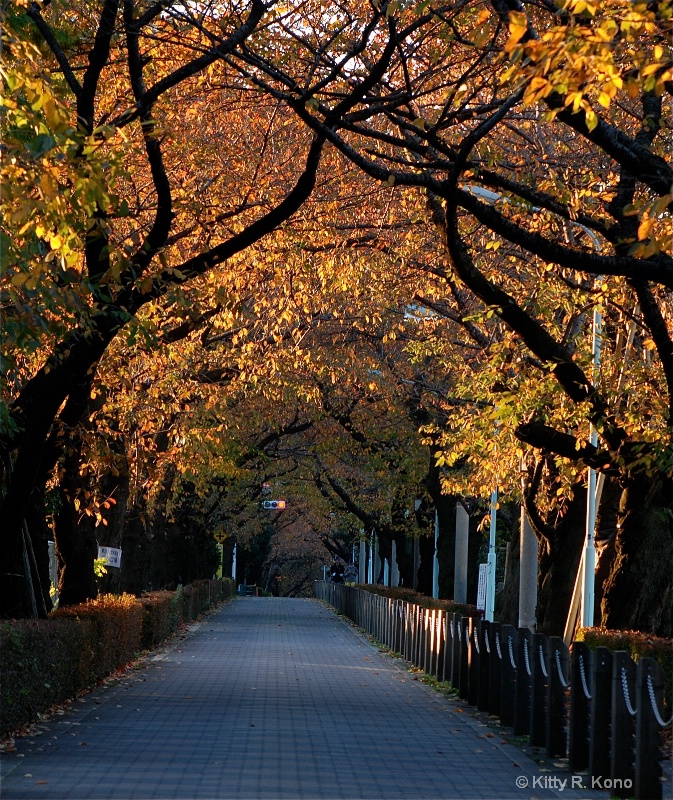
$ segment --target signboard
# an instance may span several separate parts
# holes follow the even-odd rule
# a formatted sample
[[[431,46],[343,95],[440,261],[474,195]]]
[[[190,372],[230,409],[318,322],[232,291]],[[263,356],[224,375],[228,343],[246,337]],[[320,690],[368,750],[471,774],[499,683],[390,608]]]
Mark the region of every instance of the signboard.
[[[486,593],[488,573],[488,563],[483,563],[479,565],[478,585],[477,596],[477,603],[476,605],[478,610],[485,610],[486,606]]]
[[[121,549],[109,547],[98,547],[98,559],[105,559],[105,566],[120,568],[121,566],[121,561],[122,553]]]

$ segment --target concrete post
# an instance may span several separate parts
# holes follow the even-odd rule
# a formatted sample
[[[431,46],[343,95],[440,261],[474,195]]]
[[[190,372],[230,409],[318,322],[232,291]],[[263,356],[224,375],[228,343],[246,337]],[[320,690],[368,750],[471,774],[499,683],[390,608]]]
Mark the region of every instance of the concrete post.
[[[463,505],[459,501],[456,505],[455,557],[454,582],[454,587],[453,600],[457,603],[466,603],[467,599],[468,544],[469,538],[469,516]]]
[[[365,539],[361,539],[359,549],[359,583],[363,584],[367,583],[367,548]]]
[[[518,628],[527,628],[535,632],[536,620],[538,560],[538,543],[527,516],[524,508],[522,506],[520,524],[520,564],[519,597]]]
[[[381,562],[379,552],[379,548],[378,537],[375,535],[373,535],[374,542],[373,565],[374,571],[373,576],[372,583],[376,583],[381,570]]]
[[[390,573],[389,560],[384,558],[383,570],[384,568],[383,579],[383,586],[390,586]]]
[[[370,535],[369,546],[368,571],[368,575],[367,584],[373,584],[374,582],[373,571],[374,573],[374,535],[373,531]]]
[[[391,546],[391,587],[395,587],[399,586],[399,569],[397,561],[397,549],[396,542],[397,541],[393,540]]]

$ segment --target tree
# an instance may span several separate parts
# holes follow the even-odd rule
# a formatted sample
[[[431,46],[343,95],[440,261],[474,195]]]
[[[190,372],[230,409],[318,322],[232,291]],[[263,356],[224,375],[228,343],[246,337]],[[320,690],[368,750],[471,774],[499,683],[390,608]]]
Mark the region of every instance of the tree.
[[[182,97],[191,96],[195,106],[208,92],[212,71],[256,29],[266,10],[264,4],[254,1],[246,14],[235,5],[200,15],[175,3],[106,2],[71,6],[27,4],[20,6],[35,25],[43,44],[42,57],[13,61],[14,71],[27,76],[23,82],[10,81],[11,101],[23,109],[48,68],[60,73],[48,98],[59,96],[58,120],[52,121],[48,104],[35,146],[40,159],[26,179],[45,200],[45,222],[33,208],[35,197],[9,220],[18,239],[5,270],[8,300],[22,310],[37,290],[46,295],[55,287],[67,286],[59,308],[68,308],[67,325],[47,309],[36,322],[45,330],[28,358],[17,356],[19,366],[8,389],[2,447],[9,469],[4,475],[2,549],[7,571],[3,581],[2,614],[28,613],[23,557],[23,527],[32,498],[39,495],[62,451],[60,437],[65,437],[76,461],[78,425],[86,417],[100,359],[116,336],[149,304],[180,297],[180,287],[212,272],[288,219],[311,194],[323,145],[322,136],[297,141],[298,151],[285,173],[283,185],[267,183],[264,202],[213,192],[213,200],[227,209],[215,215],[202,200],[192,205],[182,139],[172,140]],[[10,20],[18,42],[25,40],[25,16],[13,13]],[[264,152],[252,180],[258,191],[270,165]],[[10,141],[9,170],[15,169],[21,149],[19,135]],[[189,151],[192,165],[211,158],[213,144],[208,152],[195,146]],[[70,126],[60,139],[51,133],[67,109]],[[77,599],[84,599],[93,587],[82,585]],[[52,227],[54,219],[62,219],[67,231]],[[90,548],[85,547],[79,557],[89,560]],[[23,353],[24,339],[18,338],[17,348]],[[124,159],[125,171],[113,168]],[[71,502],[73,487],[65,486]],[[204,175],[198,167],[191,175]]]
[[[670,630],[673,365],[672,309],[673,263],[667,251],[673,172],[665,145],[663,115],[670,111],[669,2],[646,6],[570,3],[563,9],[497,1],[488,10],[472,5],[405,8],[393,3],[366,10],[339,9],[328,44],[316,29],[297,36],[303,7],[274,34],[302,57],[281,62],[264,50],[246,50],[239,62],[241,75],[283,101],[311,130],[318,132],[373,179],[390,185],[419,188],[427,194],[428,216],[440,230],[447,262],[434,270],[450,284],[454,278],[483,303],[483,315],[496,315],[512,333],[503,336],[491,364],[506,367],[501,380],[484,371],[490,386],[486,397],[470,397],[485,456],[477,473],[491,470],[491,487],[508,464],[512,492],[518,492],[513,468],[521,457],[528,459],[533,476],[535,451],[552,470],[547,486],[570,502],[586,465],[595,467],[619,488],[613,562],[604,586],[601,621],[610,627]],[[596,304],[606,309],[601,375],[593,375],[587,335],[588,313]],[[345,108],[341,97],[356,82],[365,87],[358,106]],[[313,65],[308,83],[291,70],[302,58]],[[378,58],[388,46],[395,52],[382,70]],[[589,424],[599,431],[599,447],[588,442]],[[549,508],[554,500],[528,494],[529,509],[536,499]],[[549,545],[548,529],[537,525],[540,541]],[[639,381],[629,381],[624,362]],[[453,448],[456,440],[450,435],[443,446]]]

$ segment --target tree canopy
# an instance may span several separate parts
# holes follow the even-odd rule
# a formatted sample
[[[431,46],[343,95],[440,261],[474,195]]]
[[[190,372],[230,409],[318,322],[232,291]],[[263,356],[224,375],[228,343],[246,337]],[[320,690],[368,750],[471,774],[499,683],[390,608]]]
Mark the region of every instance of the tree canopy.
[[[673,265],[670,220],[673,180],[670,156],[672,4],[623,1],[412,3],[294,3],[104,0],[94,3],[21,2],[8,6],[3,24],[2,407],[3,615],[46,611],[46,536],[56,534],[64,602],[81,600],[97,590],[88,564],[104,528],[136,554],[190,525],[207,542],[216,531],[257,537],[268,521],[256,514],[264,482],[290,487],[296,502],[292,517],[282,518],[297,542],[317,538],[323,549],[344,556],[362,528],[390,541],[417,533],[416,501],[447,496],[487,497],[497,484],[504,502],[523,502],[545,555],[562,573],[575,570],[580,551],[565,529],[585,491],[587,466],[598,470],[604,488],[598,532],[606,545],[600,574],[604,625],[663,630],[672,594],[667,555],[673,546]],[[591,337],[596,313],[602,319],[599,360]],[[133,588],[169,579],[140,573]],[[275,548],[276,576],[285,557]]]

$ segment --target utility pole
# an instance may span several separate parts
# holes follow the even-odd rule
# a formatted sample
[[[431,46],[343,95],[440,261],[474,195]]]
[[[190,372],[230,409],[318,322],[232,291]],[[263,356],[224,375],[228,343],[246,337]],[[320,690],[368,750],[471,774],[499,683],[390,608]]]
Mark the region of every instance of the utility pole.
[[[485,619],[488,621],[494,621],[495,589],[496,575],[496,562],[497,562],[495,545],[496,543],[496,517],[498,497],[498,491],[496,486],[491,495],[490,509],[489,548],[487,560],[488,568],[486,595]]]
[[[438,511],[436,507],[435,512],[434,548],[433,571],[433,584],[432,597],[436,599],[439,597],[439,565],[438,550],[439,528],[439,522]]]
[[[585,541],[583,555],[583,586],[581,619],[583,627],[593,627],[594,621],[595,565],[595,535],[596,513],[596,471],[589,466],[588,473],[587,506]],[[596,306],[593,313],[593,339],[592,346],[595,377],[597,377],[600,366],[602,314]],[[590,444],[596,447],[598,442],[598,435],[595,427],[592,423],[590,434]]]

